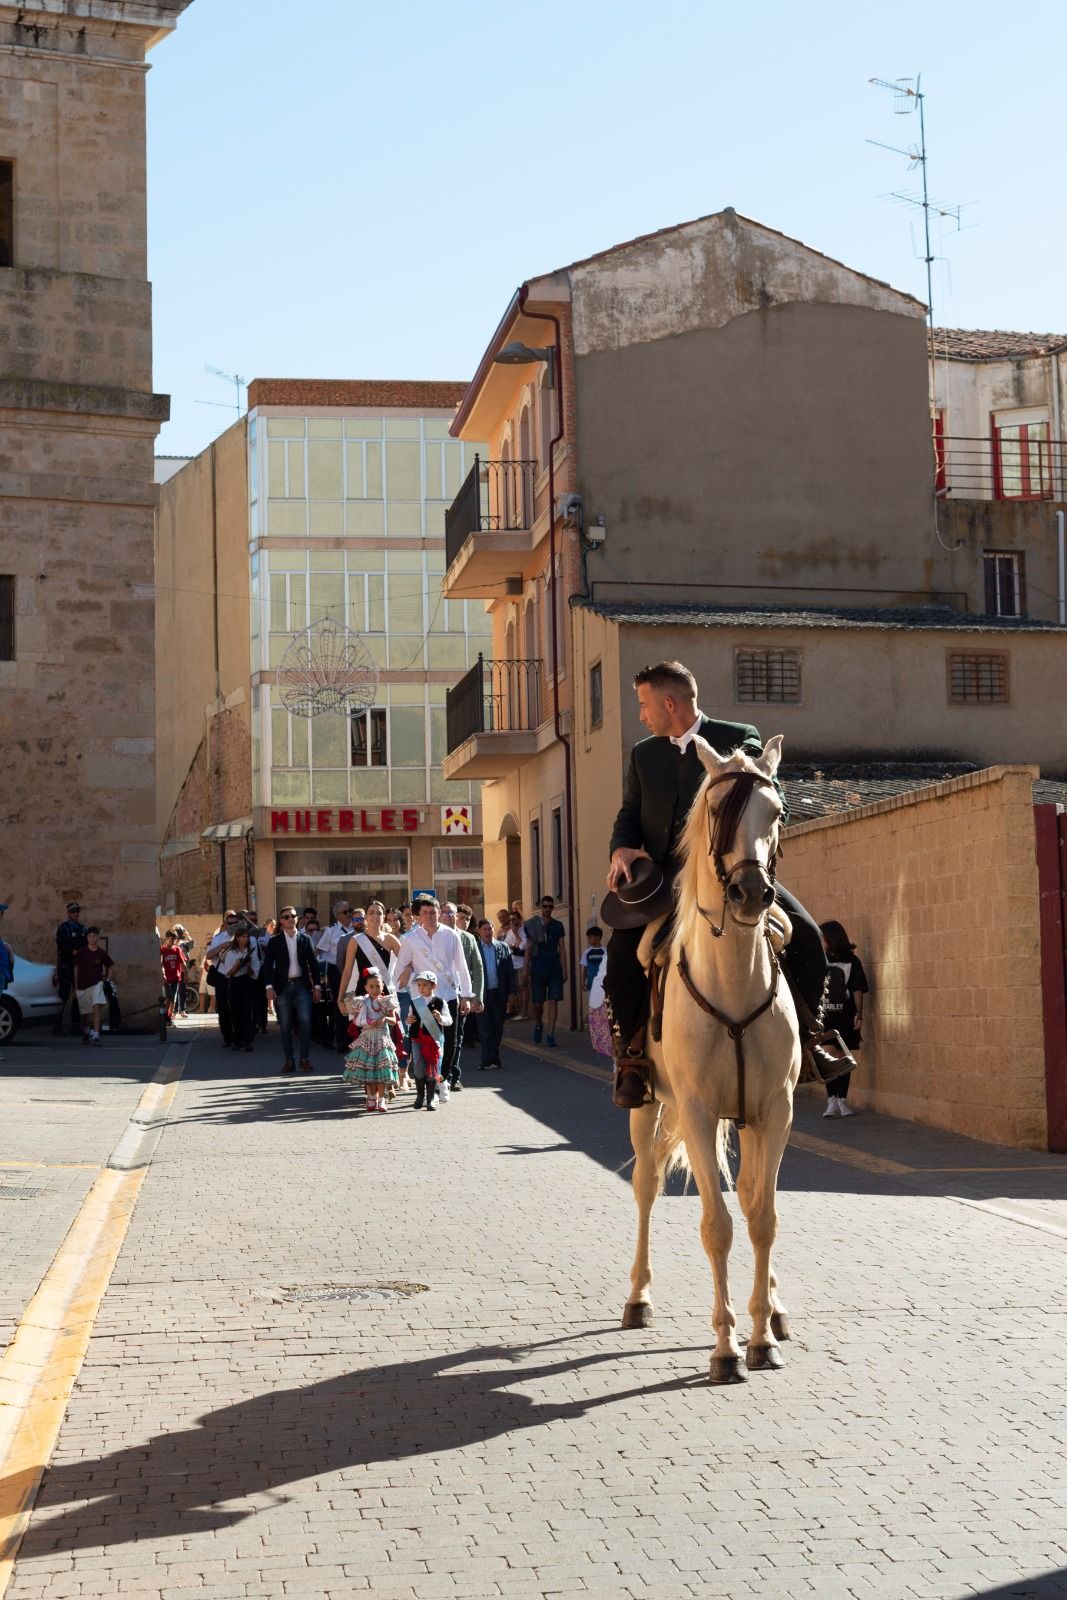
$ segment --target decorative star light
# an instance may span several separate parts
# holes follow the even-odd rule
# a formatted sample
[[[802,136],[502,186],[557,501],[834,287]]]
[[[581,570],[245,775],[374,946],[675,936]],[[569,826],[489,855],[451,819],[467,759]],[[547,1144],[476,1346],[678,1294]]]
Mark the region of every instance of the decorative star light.
[[[342,715],[371,706],[376,698],[378,683],[378,668],[359,634],[328,618],[317,622],[295,636],[283,655],[277,674],[277,686],[282,703],[295,715],[311,718],[327,713]]]

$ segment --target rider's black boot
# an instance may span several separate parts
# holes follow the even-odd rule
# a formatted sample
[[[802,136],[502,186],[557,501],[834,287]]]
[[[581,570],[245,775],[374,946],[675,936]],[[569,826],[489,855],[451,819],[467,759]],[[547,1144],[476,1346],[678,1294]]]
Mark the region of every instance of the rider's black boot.
[[[819,1019],[813,1012],[790,971],[786,958],[780,954],[779,961],[794,1001],[798,1019],[803,1060],[814,1076],[824,1083],[855,1070],[857,1063],[837,1030],[823,1028]]]

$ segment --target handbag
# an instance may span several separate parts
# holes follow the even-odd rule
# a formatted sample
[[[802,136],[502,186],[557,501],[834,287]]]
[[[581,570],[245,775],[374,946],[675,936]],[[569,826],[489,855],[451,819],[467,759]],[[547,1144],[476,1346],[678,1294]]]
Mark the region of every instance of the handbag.
[[[218,976],[219,976],[216,965],[212,964],[206,969],[205,976],[205,983],[207,987],[214,989],[217,985]]]

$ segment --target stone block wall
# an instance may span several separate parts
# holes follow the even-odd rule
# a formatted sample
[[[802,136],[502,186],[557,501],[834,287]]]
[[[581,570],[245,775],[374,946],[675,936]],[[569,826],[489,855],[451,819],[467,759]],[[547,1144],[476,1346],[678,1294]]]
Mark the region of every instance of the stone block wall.
[[[847,928],[868,973],[872,987],[860,1063],[849,1098],[859,1105],[1006,1145],[1045,1148],[1047,1139],[1038,885],[1032,792],[1036,768],[999,766],[836,817],[821,819],[786,830],[782,879],[820,922],[835,918]]]

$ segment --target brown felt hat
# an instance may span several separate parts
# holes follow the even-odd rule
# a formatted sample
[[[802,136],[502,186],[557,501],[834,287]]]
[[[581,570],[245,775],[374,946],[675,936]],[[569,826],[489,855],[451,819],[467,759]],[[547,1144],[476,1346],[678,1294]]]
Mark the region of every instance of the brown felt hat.
[[[640,927],[670,911],[672,904],[671,884],[657,865],[646,857],[638,857],[631,864],[632,881],[621,883],[616,890],[607,894],[600,908],[600,917],[612,929],[630,929]]]

